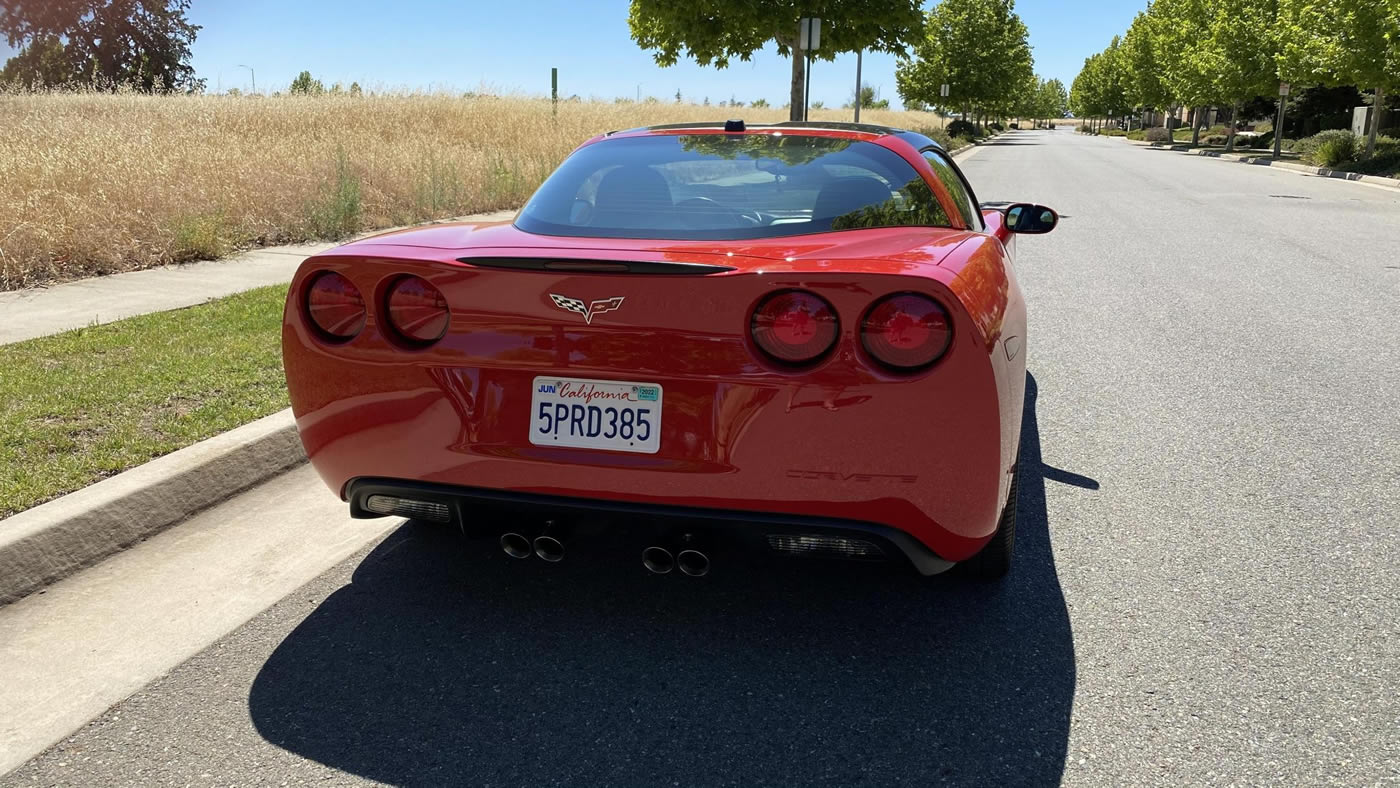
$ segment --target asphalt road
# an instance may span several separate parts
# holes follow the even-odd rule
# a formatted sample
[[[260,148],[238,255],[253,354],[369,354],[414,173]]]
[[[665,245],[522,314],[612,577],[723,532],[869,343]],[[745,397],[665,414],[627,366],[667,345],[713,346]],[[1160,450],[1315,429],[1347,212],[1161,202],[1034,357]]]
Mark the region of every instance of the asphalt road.
[[[434,528],[408,524],[290,596],[4,779],[0,784],[252,785],[308,782],[495,785],[716,784],[1379,784],[1400,782],[1400,582],[1400,193],[1060,132],[1004,136],[963,163],[982,200],[1034,200],[1060,209],[1064,222],[1052,235],[1020,240],[1019,270],[1031,312],[1021,529],[1014,575],[998,589],[841,566],[740,564],[722,556],[706,580],[644,576],[634,555],[583,555],[557,566],[508,560],[486,542],[463,543]]]

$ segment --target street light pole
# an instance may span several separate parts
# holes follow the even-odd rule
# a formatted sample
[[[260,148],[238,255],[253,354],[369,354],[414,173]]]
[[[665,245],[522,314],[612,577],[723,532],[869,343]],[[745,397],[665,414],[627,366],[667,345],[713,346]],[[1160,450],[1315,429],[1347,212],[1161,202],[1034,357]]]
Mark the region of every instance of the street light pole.
[[[238,67],[249,69],[252,82],[252,93],[257,94],[256,86],[256,82],[255,73],[253,67],[247,65],[239,64]]]

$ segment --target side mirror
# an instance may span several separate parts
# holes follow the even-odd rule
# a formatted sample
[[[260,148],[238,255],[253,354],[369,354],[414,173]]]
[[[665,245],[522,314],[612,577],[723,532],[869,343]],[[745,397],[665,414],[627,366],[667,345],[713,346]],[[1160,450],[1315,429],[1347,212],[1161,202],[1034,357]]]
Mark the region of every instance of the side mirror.
[[[1054,229],[1058,222],[1058,215],[1051,209],[1044,206],[1026,203],[1016,203],[1008,207],[1006,211],[1008,229],[1019,234],[1040,234],[1047,233]]]

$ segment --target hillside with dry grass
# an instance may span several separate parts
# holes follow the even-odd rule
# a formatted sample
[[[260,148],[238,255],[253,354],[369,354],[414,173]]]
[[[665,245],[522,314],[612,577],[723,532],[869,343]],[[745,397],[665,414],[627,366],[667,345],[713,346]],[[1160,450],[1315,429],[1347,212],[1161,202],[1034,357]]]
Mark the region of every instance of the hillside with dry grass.
[[[220,256],[249,246],[341,237],[357,231],[519,206],[573,147],[600,131],[652,124],[743,117],[750,122],[785,120],[786,110],[647,103],[560,102],[556,118],[548,101],[522,98],[466,98],[450,95],[405,95],[289,97],[178,96],[84,93],[0,94],[0,246],[0,290],[11,290],[76,278]],[[916,128],[937,126],[936,116],[923,113],[864,111],[862,121]],[[813,110],[813,119],[850,120],[849,110]]]

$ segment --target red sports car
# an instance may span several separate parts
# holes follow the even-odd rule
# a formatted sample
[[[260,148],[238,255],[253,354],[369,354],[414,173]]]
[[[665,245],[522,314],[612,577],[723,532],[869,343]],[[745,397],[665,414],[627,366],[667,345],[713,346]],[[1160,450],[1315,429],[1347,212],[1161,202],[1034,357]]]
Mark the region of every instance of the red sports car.
[[[284,361],[293,410],[310,462],[356,517],[397,515],[493,531],[509,556],[560,560],[568,540],[602,536],[634,543],[649,571],[704,575],[716,550],[739,545],[780,555],[894,561],[929,576],[964,562],[979,576],[998,577],[1010,567],[1016,520],[1016,484],[1025,379],[1026,309],[1011,267],[1014,233],[1050,231],[1058,220],[1052,210],[1030,204],[984,207],[941,146],[919,133],[868,125],[799,122],[754,126],[731,122],[642,128],[599,135],[583,144],[548,178],[511,223],[436,225],[357,241],[307,259],[291,284],[284,318]]]

